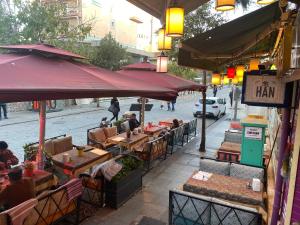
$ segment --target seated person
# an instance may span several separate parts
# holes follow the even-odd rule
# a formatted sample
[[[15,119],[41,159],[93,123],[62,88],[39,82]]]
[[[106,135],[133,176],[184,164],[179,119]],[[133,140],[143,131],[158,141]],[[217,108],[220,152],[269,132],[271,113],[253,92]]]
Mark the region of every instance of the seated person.
[[[133,113],[130,118],[129,121],[129,126],[131,131],[135,130],[134,129],[139,127],[140,125],[140,124],[136,118],[136,114]]]
[[[0,170],[7,169],[8,169],[13,165],[17,165],[19,161],[18,161],[17,157],[13,154],[11,150],[8,149],[8,144],[4,141],[0,141]]]
[[[180,125],[178,120],[176,119],[174,119],[173,122],[173,124],[171,128],[172,129],[178,128]]]
[[[35,197],[35,189],[33,180],[30,178],[22,178],[22,170],[19,166],[15,168],[11,169],[8,175],[10,183],[10,184],[3,189],[0,193],[0,203],[6,210],[15,206],[19,205],[19,204],[28,200]]]

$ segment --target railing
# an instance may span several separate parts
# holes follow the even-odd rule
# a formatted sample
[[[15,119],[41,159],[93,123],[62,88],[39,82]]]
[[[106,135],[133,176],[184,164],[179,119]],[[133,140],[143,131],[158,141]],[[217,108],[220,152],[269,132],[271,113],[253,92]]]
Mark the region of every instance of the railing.
[[[234,205],[219,199],[198,195],[195,194],[177,190],[169,191],[169,225],[262,225],[262,215],[258,213],[255,209],[243,206]]]

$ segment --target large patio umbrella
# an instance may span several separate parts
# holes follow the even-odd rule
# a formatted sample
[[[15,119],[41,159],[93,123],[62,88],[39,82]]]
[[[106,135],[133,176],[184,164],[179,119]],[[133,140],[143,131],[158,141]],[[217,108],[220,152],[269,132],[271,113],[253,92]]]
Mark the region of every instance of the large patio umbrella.
[[[126,66],[124,66],[118,73],[130,78],[135,78],[133,79],[145,82],[150,85],[154,85],[158,87],[167,88],[177,92],[189,90],[200,91],[205,91],[206,87],[189,80],[187,80],[169,73],[160,73],[156,72],[156,65],[146,62],[143,62],[139,63],[133,64]]]
[[[66,51],[49,46],[43,45],[24,45],[20,46],[4,46],[0,47],[11,51],[14,53],[4,54],[0,55],[0,74],[1,78],[0,87],[0,102],[28,101],[37,100],[42,101],[40,105],[40,127],[39,150],[38,159],[41,164],[42,160],[42,153],[44,148],[45,128],[45,119],[46,105],[44,100],[75,98],[102,97],[138,96],[161,99],[170,99],[175,97],[176,93],[172,90],[152,85],[123,76],[117,73],[94,67],[90,65],[78,62],[73,59],[83,58],[83,57]]]

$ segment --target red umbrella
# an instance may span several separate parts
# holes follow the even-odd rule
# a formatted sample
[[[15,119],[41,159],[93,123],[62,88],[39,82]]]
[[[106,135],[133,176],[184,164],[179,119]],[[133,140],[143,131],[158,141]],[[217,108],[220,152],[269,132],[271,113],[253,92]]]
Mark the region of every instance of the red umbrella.
[[[207,88],[206,87],[202,85],[200,85],[192,81],[184,79],[180,77],[167,73],[157,73],[156,70],[156,66],[150,63],[146,62],[141,62],[143,63],[138,63],[129,65],[122,68],[122,70],[118,71],[118,73],[137,80],[143,81],[149,84],[166,88],[173,90],[177,92],[188,90],[203,91]]]

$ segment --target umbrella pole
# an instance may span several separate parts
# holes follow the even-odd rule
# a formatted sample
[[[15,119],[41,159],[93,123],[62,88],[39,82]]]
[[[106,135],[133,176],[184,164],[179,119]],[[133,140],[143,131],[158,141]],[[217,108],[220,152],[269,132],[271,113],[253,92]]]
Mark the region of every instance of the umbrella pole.
[[[203,98],[202,107],[203,105],[202,112],[202,119],[201,136],[201,141],[199,151],[201,152],[205,152],[206,150],[206,90],[203,90],[202,93],[202,100]],[[204,69],[203,74],[203,85],[207,86],[206,85],[206,72]]]
[[[39,108],[39,121],[40,125],[39,138],[39,147],[37,157],[38,168],[41,169],[45,168],[44,167],[43,156],[45,141],[45,135],[46,117],[46,101],[40,101]]]
[[[140,122],[141,126],[143,132],[144,131],[145,117],[145,110],[146,98],[143,97],[142,99],[141,112],[141,118]]]

